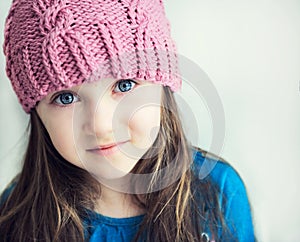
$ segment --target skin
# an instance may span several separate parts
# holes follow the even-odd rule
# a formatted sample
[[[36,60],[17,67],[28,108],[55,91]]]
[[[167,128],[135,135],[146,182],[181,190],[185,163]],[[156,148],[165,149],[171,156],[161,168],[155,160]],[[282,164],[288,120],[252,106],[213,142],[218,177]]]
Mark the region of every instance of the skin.
[[[115,217],[126,217],[142,213],[139,209],[134,206],[126,194],[115,191],[101,181],[105,179],[116,179],[128,174],[154,142],[157,136],[160,124],[160,107],[162,86],[145,81],[104,79],[100,81],[80,85],[48,94],[36,107],[37,112],[50,136],[54,146],[61,155],[69,162],[90,172],[102,185],[101,197],[96,207],[98,211],[104,215]]]

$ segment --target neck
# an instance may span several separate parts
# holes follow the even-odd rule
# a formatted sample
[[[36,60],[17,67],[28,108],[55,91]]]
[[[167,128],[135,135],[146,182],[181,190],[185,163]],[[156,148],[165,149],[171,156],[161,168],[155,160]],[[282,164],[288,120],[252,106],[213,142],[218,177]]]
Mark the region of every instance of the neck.
[[[101,185],[101,195],[99,199],[98,199],[95,207],[95,211],[105,216],[113,217],[116,218],[120,218],[131,217],[139,215],[144,214],[145,211],[134,203],[132,200],[132,195],[119,192],[113,190],[103,185]]]

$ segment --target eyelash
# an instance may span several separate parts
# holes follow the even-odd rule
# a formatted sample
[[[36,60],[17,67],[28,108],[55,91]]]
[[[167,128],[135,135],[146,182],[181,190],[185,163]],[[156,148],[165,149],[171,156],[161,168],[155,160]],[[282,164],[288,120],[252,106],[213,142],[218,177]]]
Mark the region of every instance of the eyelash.
[[[118,80],[114,85],[113,88],[113,92],[115,93],[124,94],[122,93],[127,93],[133,90],[137,84],[137,82],[131,79],[120,79],[122,80]],[[121,82],[125,82],[126,81],[131,83],[131,85],[130,90],[125,91],[121,91],[119,85]],[[116,88],[120,89],[118,90],[120,91],[116,91]]]
[[[53,104],[64,107],[68,106],[74,103],[79,101],[80,99],[78,95],[69,90],[64,90],[66,91],[62,91],[54,95],[50,102]],[[67,103],[67,104],[62,103],[61,99],[63,94],[70,94],[72,95],[72,99],[71,103]],[[59,99],[60,103],[58,101]]]
[[[68,106],[76,102],[80,101],[79,95],[75,93],[70,90],[64,90],[62,91],[57,93],[51,98],[50,103],[53,104],[64,107]],[[119,94],[122,95],[131,91],[134,89],[135,85],[137,85],[137,82],[131,79],[123,79],[116,81],[112,89],[113,93]],[[72,99],[71,103],[64,104],[60,99],[64,94],[71,94],[73,98]],[[130,85],[130,90],[124,91],[120,90],[120,83],[125,81],[128,82],[130,82],[131,86]],[[119,90],[117,91],[116,92],[117,87]],[[57,101],[59,100],[60,102]],[[75,98],[75,102],[74,100]]]

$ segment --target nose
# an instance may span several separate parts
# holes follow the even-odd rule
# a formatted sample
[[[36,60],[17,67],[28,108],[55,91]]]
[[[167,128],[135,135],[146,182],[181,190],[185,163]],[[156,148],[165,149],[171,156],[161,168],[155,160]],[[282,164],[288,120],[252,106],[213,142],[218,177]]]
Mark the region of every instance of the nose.
[[[113,120],[115,107],[115,103],[107,97],[103,97],[99,101],[95,107],[94,112],[91,118],[93,121],[92,126],[93,124],[93,134],[99,139],[105,140],[106,139],[110,139],[113,134]]]
[[[78,118],[79,120],[83,120],[82,124],[81,122],[83,132],[88,136],[95,137],[101,142],[107,142],[104,140],[110,140],[111,142],[113,130],[113,118],[114,114],[115,106],[114,100],[107,95],[99,95],[99,93],[93,93],[90,91],[88,96],[85,100]]]

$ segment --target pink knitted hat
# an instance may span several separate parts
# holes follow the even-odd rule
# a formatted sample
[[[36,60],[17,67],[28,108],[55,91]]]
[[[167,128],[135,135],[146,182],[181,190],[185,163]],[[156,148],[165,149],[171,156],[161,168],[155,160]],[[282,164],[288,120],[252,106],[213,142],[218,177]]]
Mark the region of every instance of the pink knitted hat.
[[[28,112],[48,93],[80,84],[88,80],[97,73],[96,79],[112,77],[117,79],[130,78],[141,80],[147,80],[168,86],[174,91],[178,90],[182,84],[179,74],[175,45],[170,35],[170,26],[166,18],[162,0],[14,0],[6,21],[5,30],[4,52],[6,56],[6,70],[15,91],[25,111]]]

